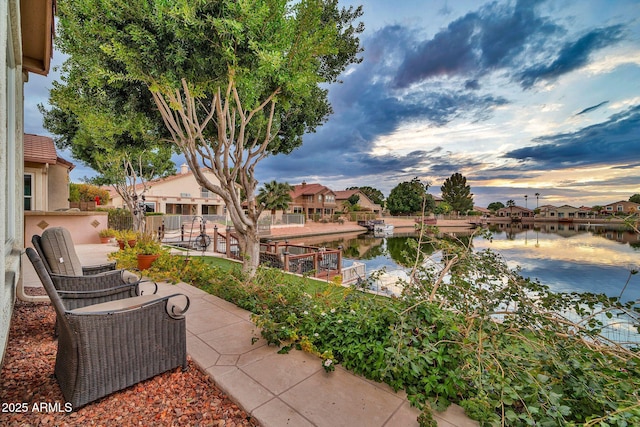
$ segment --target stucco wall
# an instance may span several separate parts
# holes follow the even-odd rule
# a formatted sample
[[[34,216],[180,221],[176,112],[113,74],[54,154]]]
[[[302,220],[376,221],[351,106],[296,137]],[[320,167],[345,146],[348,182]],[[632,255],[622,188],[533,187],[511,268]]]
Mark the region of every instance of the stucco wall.
[[[46,228],[59,226],[67,228],[70,232],[75,244],[87,244],[100,243],[99,231],[108,227],[108,214],[105,212],[90,211],[86,212],[40,212],[32,211],[24,213],[25,225],[24,224],[25,240],[25,247],[30,245],[30,240],[34,234],[41,235]]]
[[[150,188],[145,194],[146,201],[156,204],[155,208],[157,212],[167,213],[166,204],[185,204],[197,206],[197,214],[202,214],[202,205],[215,205],[219,206],[217,214],[222,214],[223,210],[224,202],[220,197],[210,192],[208,198],[202,198],[200,186],[191,172],[170,177],[166,179],[149,182]],[[123,202],[120,196],[114,195],[110,204],[115,207],[123,207]],[[213,184],[219,184],[219,182],[213,173],[206,171],[203,173]]]
[[[21,53],[18,4],[16,0],[0,1],[0,362],[4,356],[15,295],[16,286],[20,276],[20,252],[23,246],[22,221],[22,183],[23,163],[22,159],[23,115],[23,79],[21,71]]]
[[[48,187],[48,211],[55,211],[61,209],[69,209],[69,172],[67,167],[62,165],[56,164],[58,165],[53,165],[49,168]]]

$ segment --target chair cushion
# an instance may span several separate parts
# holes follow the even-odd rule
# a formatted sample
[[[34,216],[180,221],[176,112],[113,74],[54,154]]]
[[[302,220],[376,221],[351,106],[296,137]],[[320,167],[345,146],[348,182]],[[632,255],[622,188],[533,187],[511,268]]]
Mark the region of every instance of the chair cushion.
[[[53,273],[67,275],[82,276],[82,266],[76,253],[72,239],[68,230],[62,227],[51,227],[43,231],[41,238],[41,245],[46,259],[51,268]]]

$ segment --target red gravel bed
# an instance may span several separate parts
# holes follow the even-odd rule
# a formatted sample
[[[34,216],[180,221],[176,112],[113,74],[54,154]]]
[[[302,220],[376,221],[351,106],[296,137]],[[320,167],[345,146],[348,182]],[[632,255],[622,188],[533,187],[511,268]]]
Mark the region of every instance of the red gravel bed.
[[[18,301],[15,306],[11,324],[8,344],[0,376],[0,425],[5,426],[148,426],[152,425],[173,426],[258,426],[258,422],[240,408],[215,386],[211,379],[189,359],[189,368],[185,373],[179,368],[165,373],[89,404],[73,412],[66,412],[64,399],[53,375],[57,345],[53,335],[55,314],[49,303],[25,303]]]

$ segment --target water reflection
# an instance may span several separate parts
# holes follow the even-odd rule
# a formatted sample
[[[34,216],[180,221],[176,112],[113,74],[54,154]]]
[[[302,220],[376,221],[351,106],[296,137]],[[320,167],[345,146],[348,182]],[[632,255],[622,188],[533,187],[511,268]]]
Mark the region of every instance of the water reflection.
[[[519,267],[523,276],[535,279],[557,291],[571,291],[604,293],[610,296],[618,296],[627,280],[631,269],[640,269],[640,236],[625,227],[602,224],[519,224],[496,224],[490,228],[493,238],[489,240],[479,236],[473,237],[473,247],[478,250],[490,249],[501,254],[511,268]],[[367,265],[367,273],[384,267],[389,271],[411,267],[415,261],[416,251],[407,243],[409,239],[416,241],[418,236],[414,233],[379,238],[369,234],[352,233],[330,241],[325,237],[304,240],[306,244],[336,248],[342,245],[345,258],[361,260]],[[623,296],[623,300],[640,299],[640,273],[632,276]],[[456,233],[456,238],[469,240],[471,231]],[[424,253],[431,254],[435,249],[426,243],[422,248]]]

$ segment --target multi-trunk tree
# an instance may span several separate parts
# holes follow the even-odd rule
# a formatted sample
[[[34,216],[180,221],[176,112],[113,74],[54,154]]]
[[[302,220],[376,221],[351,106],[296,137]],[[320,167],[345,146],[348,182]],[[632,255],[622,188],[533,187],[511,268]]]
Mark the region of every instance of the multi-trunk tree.
[[[170,140],[184,155],[199,184],[221,197],[225,202],[239,239],[240,248],[245,257],[245,271],[253,271],[259,262],[259,243],[257,223],[262,207],[256,200],[255,168],[260,161],[271,154],[290,152],[302,143],[302,136],[320,126],[331,112],[325,84],[335,82],[348,65],[358,62],[359,44],[358,35],[364,27],[354,22],[362,13],[361,8],[339,8],[337,0],[172,0],[58,0],[60,49],[72,56],[84,56],[85,71],[100,81],[116,85],[122,82],[140,82],[149,91],[170,135]],[[201,172],[201,166],[209,168],[218,180],[213,183]]]

